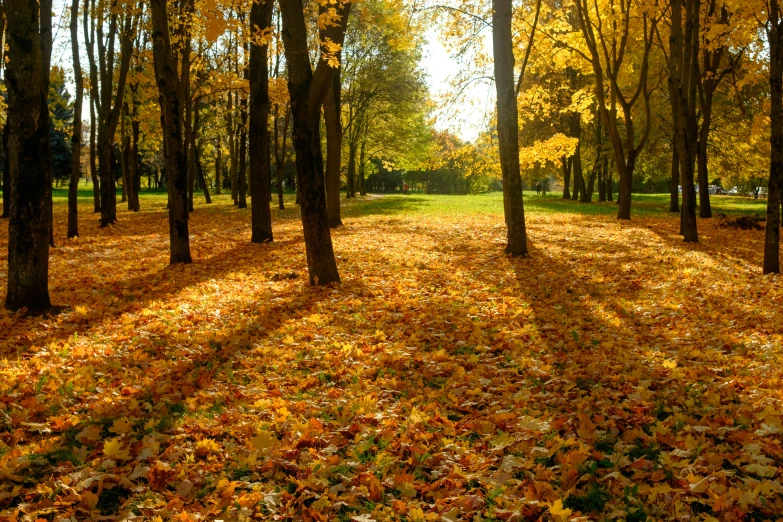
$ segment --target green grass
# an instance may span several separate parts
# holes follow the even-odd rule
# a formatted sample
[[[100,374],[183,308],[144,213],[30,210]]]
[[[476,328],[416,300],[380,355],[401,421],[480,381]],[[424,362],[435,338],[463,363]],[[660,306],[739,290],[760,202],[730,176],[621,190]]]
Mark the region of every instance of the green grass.
[[[368,200],[361,204],[350,205],[344,209],[344,215],[348,217],[375,214],[461,214],[466,213],[503,215],[502,193],[496,193],[463,196],[411,194],[407,195],[391,194]],[[525,192],[524,199],[525,211],[531,213],[572,213],[614,216],[617,212],[616,202],[603,202],[581,203],[569,200],[564,200],[557,194],[538,195],[533,192]],[[711,200],[713,213],[766,215],[766,201],[734,196],[720,196],[712,195]],[[632,216],[652,216],[663,217],[673,215],[668,212],[669,202],[669,194],[633,195]]]
[[[342,196],[344,217],[357,217],[371,215],[419,214],[423,215],[446,214],[480,214],[503,215],[502,193],[495,192],[490,194],[469,195],[383,194],[347,200]],[[562,199],[559,194],[538,195],[533,192],[524,192],[525,211],[529,213],[559,213],[615,216],[617,210],[616,202],[602,202],[582,203]],[[766,215],[766,200],[743,197],[712,195],[711,199],[713,214],[722,213],[737,215]],[[672,216],[668,211],[669,194],[641,194],[633,196],[632,216],[659,217]],[[143,189],[140,194],[142,211],[146,200],[149,204],[166,204],[166,189]],[[285,193],[286,211],[275,215],[282,218],[297,218],[294,193]],[[93,202],[92,185],[80,185],[78,196],[79,205],[91,206]],[[68,194],[67,187],[52,190],[55,204],[66,205]],[[231,196],[225,192],[221,195],[211,197],[219,203],[226,203]],[[200,191],[196,196],[197,205],[204,204]],[[117,189],[118,203],[121,195],[121,190]]]

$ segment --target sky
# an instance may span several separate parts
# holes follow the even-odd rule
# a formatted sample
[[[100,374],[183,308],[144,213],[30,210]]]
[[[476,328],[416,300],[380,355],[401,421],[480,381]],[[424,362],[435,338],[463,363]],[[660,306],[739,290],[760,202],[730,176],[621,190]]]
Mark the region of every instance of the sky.
[[[436,119],[435,127],[441,130],[449,130],[464,140],[472,142],[485,127],[489,117],[492,113],[494,100],[494,86],[486,82],[472,84],[458,100],[444,100],[451,91],[450,81],[460,72],[460,65],[448,52],[438,38],[437,31],[433,29],[427,35],[427,41],[422,58],[421,65],[427,75],[431,95],[438,108],[433,115]],[[53,0],[53,35],[54,39],[52,64],[63,68],[70,81],[72,80],[72,59],[71,55],[69,2],[62,0]],[[84,103],[82,120],[89,120],[89,104]],[[79,36],[80,40],[80,49],[84,48],[82,38],[83,33],[80,20]],[[87,62],[86,55],[82,53],[82,64],[83,70]],[[73,83],[69,84],[69,91],[73,90]],[[486,46],[492,45],[487,38]]]

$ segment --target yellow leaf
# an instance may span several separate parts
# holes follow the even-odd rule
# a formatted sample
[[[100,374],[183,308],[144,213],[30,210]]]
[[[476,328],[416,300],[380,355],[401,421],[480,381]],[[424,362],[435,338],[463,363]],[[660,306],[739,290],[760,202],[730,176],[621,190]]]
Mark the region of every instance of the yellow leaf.
[[[677,366],[677,362],[672,359],[668,359],[663,362],[663,366],[666,368],[671,369],[675,369]]]
[[[131,422],[125,417],[121,417],[123,418],[116,419],[110,429],[110,431],[116,434],[121,435],[127,433],[131,428]]]
[[[572,509],[566,509],[563,507],[563,503],[561,499],[558,499],[550,508],[550,514],[555,517],[565,518],[569,517],[572,513]]]
[[[326,496],[322,496],[310,506],[317,511],[322,511],[330,507],[331,504]]]
[[[266,450],[272,448],[276,442],[273,436],[268,432],[264,431],[260,431],[256,436],[251,438],[250,441],[253,448],[257,450]]]
[[[127,450],[122,449],[122,444],[118,437],[113,439],[107,439],[104,443],[103,453],[110,458],[115,458],[123,460],[127,460],[130,458],[129,454]]]
[[[101,430],[100,426],[96,425],[91,425],[83,429],[76,435],[76,439],[83,444],[87,443],[84,441],[88,441],[95,442],[101,438]]]

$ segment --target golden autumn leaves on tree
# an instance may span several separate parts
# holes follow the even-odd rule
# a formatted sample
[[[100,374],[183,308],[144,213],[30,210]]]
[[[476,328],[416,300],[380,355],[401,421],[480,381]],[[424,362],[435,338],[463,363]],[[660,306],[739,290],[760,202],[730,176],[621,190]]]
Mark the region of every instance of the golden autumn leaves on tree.
[[[783,512],[783,426],[780,364],[783,359],[783,309],[778,273],[783,171],[783,17],[778,0],[437,0],[177,0],[68,2],[59,21],[47,2],[0,1],[0,25],[8,53],[3,65],[4,203],[9,225],[0,235],[9,262],[0,275],[5,294],[0,323],[0,520],[116,520],[492,521],[501,520],[776,520]],[[437,38],[460,66],[445,92],[435,93]],[[73,104],[49,72],[72,68]]]

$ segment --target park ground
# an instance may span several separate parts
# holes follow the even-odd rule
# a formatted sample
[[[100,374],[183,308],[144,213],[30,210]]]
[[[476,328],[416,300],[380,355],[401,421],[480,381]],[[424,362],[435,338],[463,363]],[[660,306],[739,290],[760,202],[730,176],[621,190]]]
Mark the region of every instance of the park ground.
[[[349,520],[360,521],[555,520],[777,520],[783,512],[782,338],[783,296],[779,276],[761,276],[763,231],[722,228],[717,220],[699,220],[701,244],[684,244],[677,234],[678,216],[666,213],[666,196],[639,196],[631,222],[617,222],[614,203],[582,204],[526,194],[530,258],[513,260],[505,254],[501,196],[370,196],[344,204],[344,226],[332,233],[343,283],[329,288],[308,288],[300,221],[291,197],[286,211],[273,211],[275,243],[250,245],[249,210],[236,210],[224,194],[211,207],[199,202],[190,222],[194,265],[169,267],[165,194],[143,195],[139,215],[120,210],[118,225],[100,230],[87,192],[80,198],[81,239],[66,241],[64,192],[57,192],[51,270],[51,301],[65,308],[57,315],[38,319],[0,313],[0,520]],[[764,202],[716,196],[716,213],[764,215]],[[0,253],[7,249],[7,227],[1,226]],[[4,299],[5,266],[0,267],[0,299]]]

